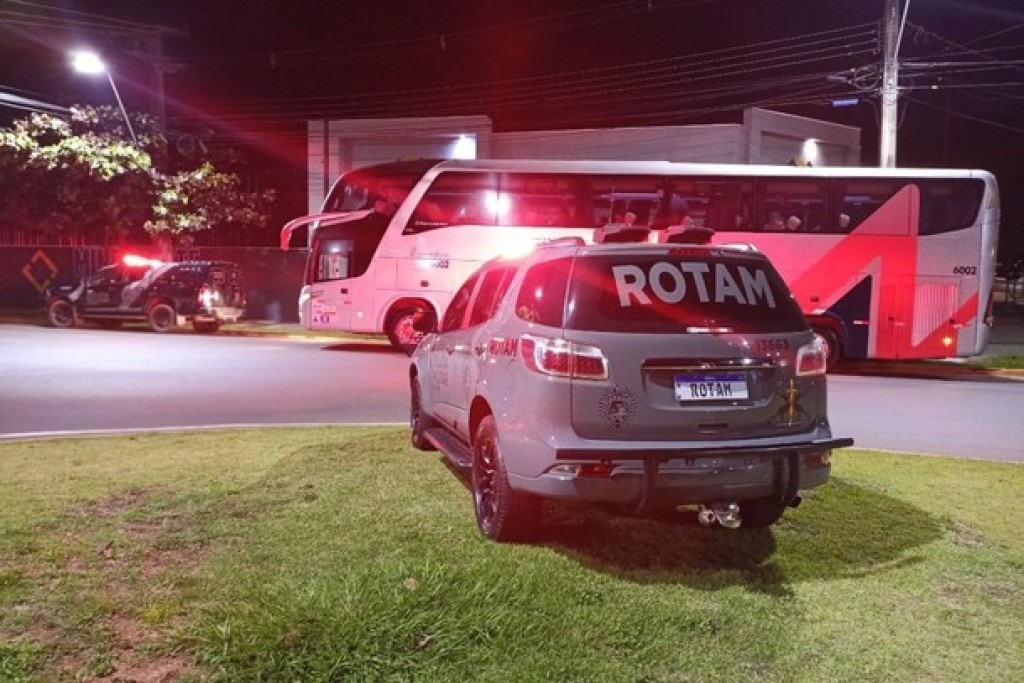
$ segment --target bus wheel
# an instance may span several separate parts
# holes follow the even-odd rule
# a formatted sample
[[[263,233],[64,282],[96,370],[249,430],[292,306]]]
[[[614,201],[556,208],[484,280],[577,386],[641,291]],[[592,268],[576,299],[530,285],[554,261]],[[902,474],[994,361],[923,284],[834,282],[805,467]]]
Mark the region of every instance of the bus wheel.
[[[818,326],[812,326],[813,331],[817,334],[824,340],[826,347],[826,361],[827,367],[830,371],[842,358],[842,348],[837,334],[833,328],[823,325]]]
[[[412,354],[423,337],[423,333],[415,330],[413,326],[413,321],[416,314],[421,312],[422,308],[410,306],[398,309],[391,313],[387,320],[386,332],[392,346],[408,355]]]

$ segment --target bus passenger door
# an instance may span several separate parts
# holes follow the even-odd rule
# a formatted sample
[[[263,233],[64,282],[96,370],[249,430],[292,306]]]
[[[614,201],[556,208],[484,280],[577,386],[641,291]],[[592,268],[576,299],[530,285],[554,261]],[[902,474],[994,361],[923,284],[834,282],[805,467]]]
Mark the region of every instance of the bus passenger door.
[[[350,287],[351,283],[347,276],[349,271],[352,248],[351,240],[338,239],[321,242],[315,255],[317,276],[317,280],[303,289],[307,306],[307,328],[311,330],[350,330],[352,299]]]
[[[315,284],[309,287],[309,319],[308,330],[350,330],[352,301],[346,281],[335,281]]]

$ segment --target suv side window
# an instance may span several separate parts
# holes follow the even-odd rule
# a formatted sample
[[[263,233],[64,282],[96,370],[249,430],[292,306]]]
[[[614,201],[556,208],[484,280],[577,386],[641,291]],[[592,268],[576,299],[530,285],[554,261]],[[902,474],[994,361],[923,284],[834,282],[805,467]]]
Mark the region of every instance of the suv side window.
[[[561,327],[563,323],[566,295],[573,258],[566,257],[540,263],[532,266],[526,274],[518,293],[515,310],[518,317],[530,322],[535,322],[546,326]]]
[[[89,286],[99,286],[108,285],[118,281],[119,267],[115,265],[109,265],[101,268],[89,277],[88,282]]]
[[[484,323],[493,316],[508,289],[515,271],[514,267],[498,267],[485,274],[482,280],[471,310],[468,325],[470,327]]]
[[[471,276],[454,295],[452,300],[447,309],[439,328],[439,332],[446,332],[461,328],[466,312],[468,308],[473,290],[480,276],[479,272]]]

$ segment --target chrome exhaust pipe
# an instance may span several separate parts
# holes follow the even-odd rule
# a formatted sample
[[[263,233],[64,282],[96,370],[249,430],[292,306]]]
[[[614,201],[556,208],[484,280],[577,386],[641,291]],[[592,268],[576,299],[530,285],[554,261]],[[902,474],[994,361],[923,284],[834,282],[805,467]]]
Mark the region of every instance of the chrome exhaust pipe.
[[[698,511],[698,522],[706,527],[716,522],[726,529],[735,529],[741,526],[740,509],[738,503],[716,503],[709,506],[701,505]]]

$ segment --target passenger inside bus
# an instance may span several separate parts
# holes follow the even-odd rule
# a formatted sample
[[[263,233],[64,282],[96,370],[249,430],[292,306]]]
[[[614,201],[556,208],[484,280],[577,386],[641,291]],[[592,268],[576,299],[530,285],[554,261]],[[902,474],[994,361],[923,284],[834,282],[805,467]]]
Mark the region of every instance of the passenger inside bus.
[[[782,217],[782,214],[778,211],[771,211],[768,216],[768,219],[764,227],[764,231],[781,231],[785,229],[785,222]]]
[[[593,239],[595,243],[608,243],[645,242],[649,241],[650,228],[644,226],[636,225],[636,213],[627,210],[623,212],[613,211],[611,222],[595,230]]]
[[[664,241],[669,243],[690,244],[710,244],[715,231],[711,228],[706,226],[698,226],[691,219],[680,224],[670,226],[665,230],[664,237]]]
[[[666,241],[670,243],[691,244],[695,244],[699,245],[706,244],[711,244],[715,232],[712,228],[704,226],[691,226],[676,234],[669,235]]]

